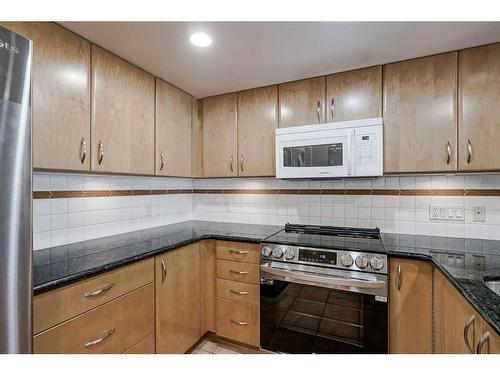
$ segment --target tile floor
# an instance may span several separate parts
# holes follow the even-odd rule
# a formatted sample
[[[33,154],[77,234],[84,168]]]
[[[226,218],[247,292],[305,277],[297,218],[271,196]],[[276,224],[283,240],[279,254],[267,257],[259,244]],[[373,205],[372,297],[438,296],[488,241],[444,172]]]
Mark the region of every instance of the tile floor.
[[[201,341],[191,350],[190,354],[263,354],[268,352],[248,347],[241,346],[237,344],[230,342],[224,340],[217,337],[210,336],[206,336],[201,339]]]

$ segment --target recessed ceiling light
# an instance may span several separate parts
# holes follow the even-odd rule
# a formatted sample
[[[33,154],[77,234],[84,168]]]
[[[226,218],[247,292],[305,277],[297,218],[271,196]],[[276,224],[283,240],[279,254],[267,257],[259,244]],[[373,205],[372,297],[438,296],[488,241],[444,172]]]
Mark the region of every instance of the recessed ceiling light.
[[[212,38],[208,35],[205,33],[199,32],[191,35],[189,39],[192,44],[199,47],[207,47],[211,45],[212,43]]]

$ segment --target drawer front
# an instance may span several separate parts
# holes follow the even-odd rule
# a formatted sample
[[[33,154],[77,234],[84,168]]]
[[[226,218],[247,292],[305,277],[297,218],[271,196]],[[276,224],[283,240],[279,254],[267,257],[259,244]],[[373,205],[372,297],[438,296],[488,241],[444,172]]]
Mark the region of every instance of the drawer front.
[[[148,336],[135,345],[131,348],[124,353],[126,354],[155,354],[155,342],[154,333]]]
[[[236,242],[226,241],[216,241],[216,258],[219,259],[235,261],[251,263],[257,264],[259,262],[260,252],[258,244],[252,244]]]
[[[34,334],[38,333],[92,309],[109,301],[154,281],[154,259],[149,259],[110,272],[45,293],[35,297],[33,301],[33,326]]]
[[[122,353],[129,349],[154,331],[154,286],[152,283],[143,287],[63,323],[33,337],[34,354],[55,353],[53,354],[66,353],[94,354],[103,353]]]
[[[217,278],[253,284],[259,284],[259,265],[255,264],[240,262],[223,260],[219,259],[216,263],[216,274]]]
[[[237,282],[221,279],[216,279],[216,287],[217,297],[228,299],[236,301],[243,302],[250,304],[258,305],[259,301],[260,286],[252,284]]]
[[[219,298],[217,298],[217,335],[230,339],[258,347],[260,343],[259,308],[256,306],[232,301]]]

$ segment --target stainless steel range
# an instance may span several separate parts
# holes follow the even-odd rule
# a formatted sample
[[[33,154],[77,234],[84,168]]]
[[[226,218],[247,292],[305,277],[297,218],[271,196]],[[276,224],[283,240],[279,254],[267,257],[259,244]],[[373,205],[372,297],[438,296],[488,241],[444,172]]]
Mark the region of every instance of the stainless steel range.
[[[261,347],[275,352],[296,353],[388,353],[387,327],[387,282],[387,254],[380,237],[379,229],[352,228],[287,224],[283,230],[265,239],[261,244]]]

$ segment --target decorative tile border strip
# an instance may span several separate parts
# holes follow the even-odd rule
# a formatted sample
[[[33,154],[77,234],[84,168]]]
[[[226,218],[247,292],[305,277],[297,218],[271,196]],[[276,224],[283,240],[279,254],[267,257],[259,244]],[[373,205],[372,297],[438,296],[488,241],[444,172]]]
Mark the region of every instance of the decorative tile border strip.
[[[92,197],[136,196],[151,195],[199,194],[263,194],[272,195],[277,194],[300,195],[377,195],[400,196],[500,196],[500,189],[393,189],[161,189],[157,190],[100,190],[78,191],[37,191],[33,192],[33,199],[75,198]]]

